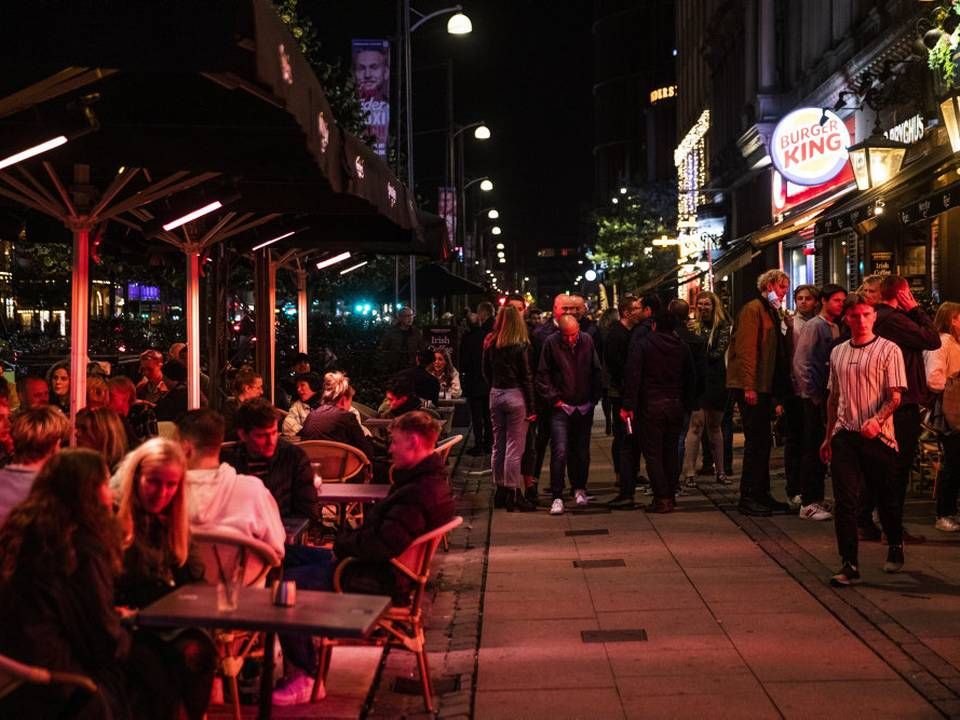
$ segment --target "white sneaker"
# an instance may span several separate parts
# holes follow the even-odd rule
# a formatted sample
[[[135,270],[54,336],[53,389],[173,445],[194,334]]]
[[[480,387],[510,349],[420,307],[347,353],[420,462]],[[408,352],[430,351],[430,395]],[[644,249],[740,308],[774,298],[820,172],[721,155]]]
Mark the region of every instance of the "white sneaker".
[[[818,503],[811,503],[800,508],[799,515],[800,519],[805,519],[817,521],[824,521],[832,519],[832,513],[824,507]]]
[[[936,520],[934,527],[938,530],[944,532],[956,532],[960,531],[960,525],[955,518],[947,516],[949,517],[941,517]]]
[[[637,492],[646,496],[652,496],[653,494],[652,485],[641,485],[637,487]]]
[[[272,697],[272,705],[285,706],[310,703],[314,680],[302,671],[296,669],[281,686],[274,690]]]
[[[581,507],[587,505],[589,501],[585,490],[580,489],[575,491],[574,496],[576,505]]]
[[[562,515],[565,510],[564,502],[561,498],[557,498],[552,501],[550,512],[551,515]]]
[[[802,496],[798,494],[787,498],[787,502],[791,510],[798,510],[802,508]]]

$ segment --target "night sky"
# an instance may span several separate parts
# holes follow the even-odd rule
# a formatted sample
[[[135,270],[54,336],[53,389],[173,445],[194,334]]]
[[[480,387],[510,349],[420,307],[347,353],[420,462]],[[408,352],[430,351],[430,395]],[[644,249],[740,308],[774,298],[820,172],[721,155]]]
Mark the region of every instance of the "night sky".
[[[415,132],[446,126],[446,73],[443,65],[449,57],[454,63],[455,119],[460,125],[485,120],[494,137],[482,144],[465,133],[467,179],[488,175],[495,181],[495,191],[484,196],[484,207],[497,206],[509,256],[516,246],[523,257],[532,258],[540,246],[574,246],[579,244],[592,193],[592,72],[591,3],[587,0],[565,0],[561,2],[510,0],[465,1],[464,12],[473,20],[473,34],[457,37],[446,34],[446,18],[435,18],[416,31],[413,42]],[[391,38],[395,33],[396,3],[300,0],[318,27],[327,60],[339,57],[349,64],[351,38]],[[426,209],[436,211],[436,186],[443,182],[444,135],[436,134],[415,137],[415,167],[418,189]],[[426,0],[413,5],[425,14],[450,4]]]

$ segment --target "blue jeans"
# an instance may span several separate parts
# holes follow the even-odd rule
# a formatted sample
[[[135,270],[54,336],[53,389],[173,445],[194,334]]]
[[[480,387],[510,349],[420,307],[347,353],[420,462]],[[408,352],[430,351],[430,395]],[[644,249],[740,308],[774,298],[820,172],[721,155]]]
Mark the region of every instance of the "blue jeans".
[[[522,391],[518,388],[501,389],[493,388],[490,394],[490,411],[493,431],[492,468],[495,485],[522,490],[521,463],[524,451],[528,424],[526,420],[526,406]]]
[[[295,580],[298,590],[333,591],[333,576],[338,562],[331,549],[312,547],[300,545],[286,545],[285,551],[283,576],[285,580]],[[311,636],[306,634],[287,635],[282,633],[279,638],[285,661],[289,664],[311,675],[315,674],[317,667],[317,653]]]
[[[551,490],[553,499],[562,498],[564,485],[564,473],[568,473],[573,490],[585,490],[589,471],[590,457],[590,445],[593,416],[592,408],[585,415],[575,410],[570,416],[560,408],[553,408],[551,418],[550,450],[551,448],[550,469]]]

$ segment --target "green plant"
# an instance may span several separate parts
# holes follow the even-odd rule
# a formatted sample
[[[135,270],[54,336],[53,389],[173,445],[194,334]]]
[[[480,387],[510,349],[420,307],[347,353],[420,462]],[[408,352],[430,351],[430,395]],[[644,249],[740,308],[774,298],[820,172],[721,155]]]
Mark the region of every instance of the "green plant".
[[[960,43],[960,24],[951,32],[947,32],[944,26],[951,11],[955,15],[960,16],[960,0],[952,0],[949,12],[944,8],[938,9],[934,17],[936,27],[940,29],[942,33],[934,46],[928,50],[928,65],[930,69],[939,72],[941,77],[948,86],[952,86],[956,77],[957,67],[954,56]]]

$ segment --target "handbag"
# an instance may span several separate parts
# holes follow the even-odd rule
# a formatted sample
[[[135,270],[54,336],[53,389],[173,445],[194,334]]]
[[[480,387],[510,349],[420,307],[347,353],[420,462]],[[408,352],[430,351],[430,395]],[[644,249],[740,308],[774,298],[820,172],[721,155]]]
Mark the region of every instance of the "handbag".
[[[960,431],[960,373],[956,373],[948,378],[943,392],[940,398],[943,420],[947,428],[953,431]]]

